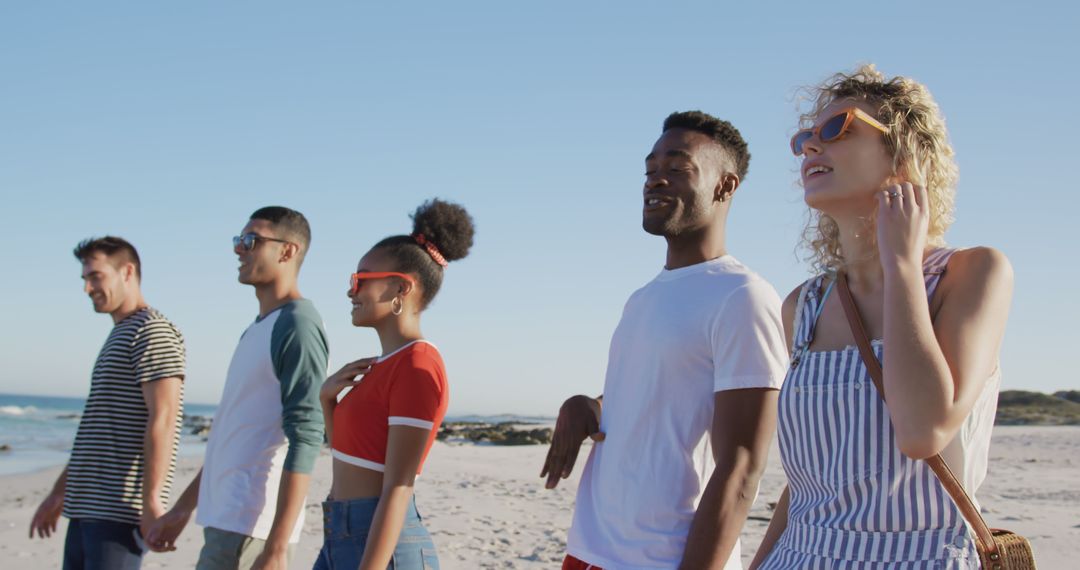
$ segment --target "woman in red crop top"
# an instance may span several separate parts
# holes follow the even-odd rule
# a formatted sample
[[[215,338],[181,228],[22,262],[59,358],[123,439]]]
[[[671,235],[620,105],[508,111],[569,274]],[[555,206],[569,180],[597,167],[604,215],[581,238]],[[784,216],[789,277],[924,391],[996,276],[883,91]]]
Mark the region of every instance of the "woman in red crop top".
[[[379,242],[362,257],[351,279],[348,295],[352,302],[353,325],[376,329],[384,355],[351,362],[328,379],[320,394],[333,458],[333,484],[324,508],[324,545],[315,564],[316,569],[341,568],[386,569],[392,561],[395,569],[439,568],[435,547],[418,514],[413,499],[413,484],[433,443],[448,405],[448,384],[442,360],[436,347],[424,339],[420,329],[421,314],[438,292],[447,263],[467,256],[475,230],[470,216],[461,206],[435,199],[424,203],[413,215],[413,234],[389,237]],[[338,399],[346,387],[352,390]]]

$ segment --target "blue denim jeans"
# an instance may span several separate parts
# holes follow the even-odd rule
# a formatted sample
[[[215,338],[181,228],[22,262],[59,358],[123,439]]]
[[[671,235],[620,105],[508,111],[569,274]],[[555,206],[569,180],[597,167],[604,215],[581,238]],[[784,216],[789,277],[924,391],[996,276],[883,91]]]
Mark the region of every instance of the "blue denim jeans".
[[[74,518],[69,520],[64,547],[63,570],[139,570],[145,550],[142,544],[137,525],[133,524],[110,521]]]
[[[327,501],[322,504],[324,516],[324,543],[314,566],[314,570],[357,569],[362,559],[370,528],[378,502],[377,498],[340,501]],[[439,566],[435,546],[416,509],[415,500],[411,499],[406,511],[404,525],[388,568],[395,570],[438,570]]]

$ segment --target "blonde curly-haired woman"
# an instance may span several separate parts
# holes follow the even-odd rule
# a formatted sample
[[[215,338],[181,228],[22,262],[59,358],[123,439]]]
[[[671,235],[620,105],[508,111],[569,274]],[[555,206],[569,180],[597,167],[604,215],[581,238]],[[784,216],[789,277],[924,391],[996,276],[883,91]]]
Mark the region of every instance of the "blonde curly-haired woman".
[[[887,78],[870,65],[834,76],[810,91],[814,104],[792,141],[792,151],[802,158],[801,180],[812,217],[805,236],[818,274],[790,293],[782,307],[792,364],[780,395],[778,422],[781,454],[788,483],[751,568],[764,569],[827,569],[979,568],[973,533],[924,459],[940,452],[972,496],[984,478],[999,385],[998,358],[1013,289],[1012,268],[1003,254],[991,248],[948,249],[942,237],[952,220],[957,171],[941,113],[925,86],[905,77]],[[884,374],[884,401],[868,375],[834,286],[839,271],[844,273]]]

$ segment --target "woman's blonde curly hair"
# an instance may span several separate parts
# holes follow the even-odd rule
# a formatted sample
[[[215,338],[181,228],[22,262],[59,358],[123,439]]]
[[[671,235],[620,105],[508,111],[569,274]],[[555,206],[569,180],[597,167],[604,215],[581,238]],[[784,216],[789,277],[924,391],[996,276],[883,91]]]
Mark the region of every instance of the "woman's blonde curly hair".
[[[899,76],[888,79],[870,63],[859,67],[850,74],[837,73],[818,86],[803,88],[804,98],[813,101],[811,109],[800,116],[800,124],[809,127],[825,107],[837,100],[848,99],[867,102],[877,107],[876,118],[889,128],[884,136],[886,147],[893,158],[893,171],[912,183],[926,187],[930,205],[928,245],[944,246],[944,234],[954,220],[953,216],[958,173],[953,150],[948,140],[944,117],[925,86],[909,78]],[[839,229],[835,221],[826,214],[812,209],[803,236],[803,246],[809,250],[809,259],[816,271],[833,272],[846,265],[840,249]]]

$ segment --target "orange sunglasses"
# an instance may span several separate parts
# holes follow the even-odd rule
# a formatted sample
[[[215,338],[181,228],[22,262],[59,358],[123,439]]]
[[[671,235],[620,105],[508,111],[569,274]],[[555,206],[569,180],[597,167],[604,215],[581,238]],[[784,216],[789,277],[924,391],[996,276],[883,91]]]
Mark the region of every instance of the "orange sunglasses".
[[[349,295],[352,296],[358,293],[363,280],[378,279],[382,278],[395,277],[401,278],[415,286],[415,279],[411,276],[403,273],[393,272],[356,272],[358,273],[351,273]]]
[[[817,135],[822,143],[827,143],[835,141],[843,137],[850,129],[852,123],[857,118],[876,128],[883,133],[888,133],[887,127],[870,115],[858,107],[851,107],[841,111],[836,115],[823,122],[819,127],[800,130],[792,137],[790,142],[792,151],[796,156],[804,154],[803,145],[812,137]]]

